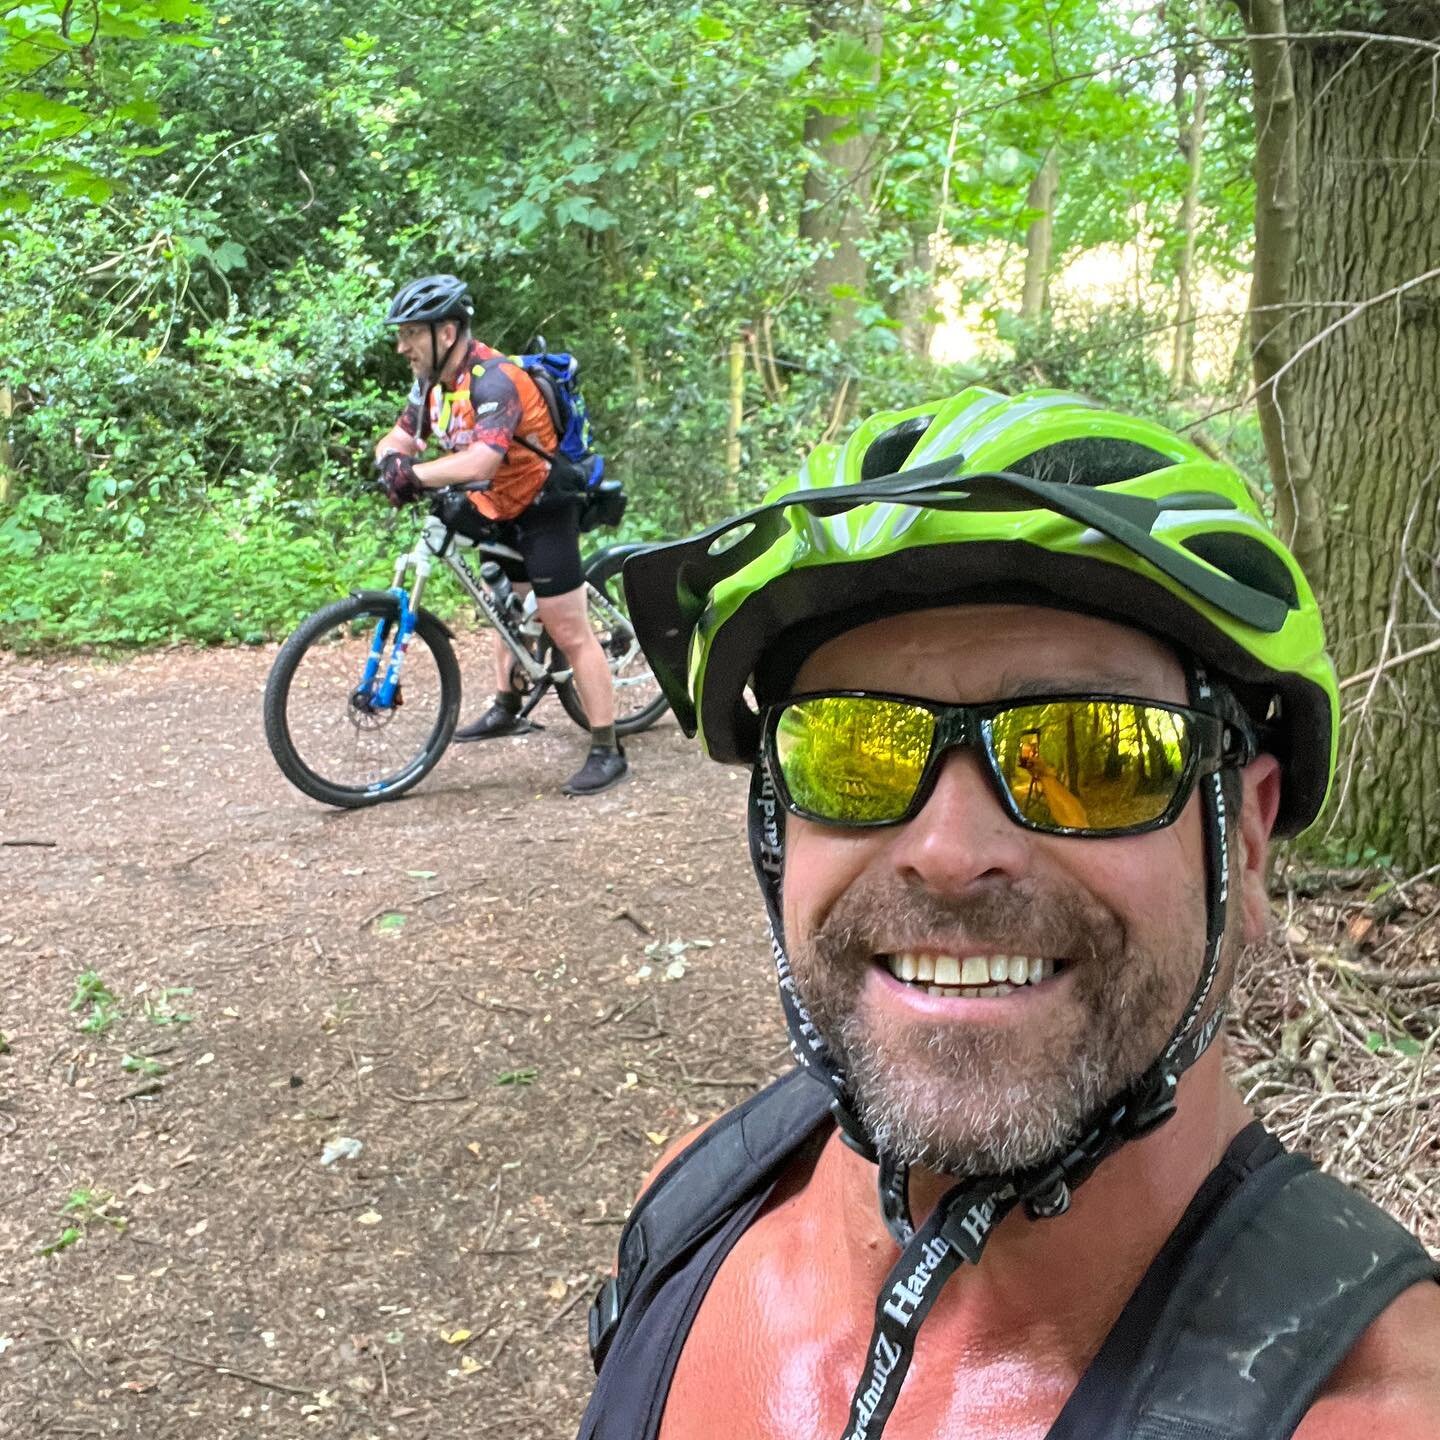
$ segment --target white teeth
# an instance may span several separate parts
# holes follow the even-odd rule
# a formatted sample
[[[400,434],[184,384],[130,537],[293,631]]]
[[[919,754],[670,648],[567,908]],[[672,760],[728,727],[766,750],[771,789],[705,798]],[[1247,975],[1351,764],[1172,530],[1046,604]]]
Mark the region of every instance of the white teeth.
[[[1056,973],[1053,960],[1020,956],[967,957],[962,960],[954,955],[934,955],[903,952],[884,956],[887,969],[900,980],[917,985],[932,994],[973,998],[1003,996],[1026,984],[1036,984]]]

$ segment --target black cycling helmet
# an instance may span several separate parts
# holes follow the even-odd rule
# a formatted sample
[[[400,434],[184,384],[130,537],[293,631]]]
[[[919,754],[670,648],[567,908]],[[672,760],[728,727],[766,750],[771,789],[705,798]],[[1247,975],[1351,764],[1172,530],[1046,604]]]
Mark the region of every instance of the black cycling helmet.
[[[466,283],[454,275],[442,273],[420,277],[402,286],[393,299],[385,320],[386,325],[427,324],[430,332],[430,368],[421,383],[426,393],[441,375],[468,328],[475,309]],[[439,351],[437,326],[447,321],[456,322],[459,333],[443,355]]]
[[[454,275],[442,273],[424,276],[406,283],[397,293],[391,303],[384,323],[394,326],[410,323],[438,323],[450,319],[467,325],[474,312],[474,306],[466,283]]]

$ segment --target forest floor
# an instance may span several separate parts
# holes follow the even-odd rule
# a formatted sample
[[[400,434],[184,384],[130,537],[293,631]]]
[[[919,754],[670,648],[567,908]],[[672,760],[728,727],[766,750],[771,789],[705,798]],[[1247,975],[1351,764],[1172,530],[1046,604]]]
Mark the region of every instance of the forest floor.
[[[332,813],[290,790],[265,750],[259,719],[270,649],[159,653],[124,661],[0,659],[0,1434],[22,1440],[81,1435],[233,1440],[254,1435],[562,1440],[573,1435],[590,1381],[584,1318],[638,1185],[669,1140],[743,1096],[788,1064],[762,922],[743,842],[744,776],[704,762],[669,717],[629,745],[634,778],[593,801],[565,800],[557,787],[584,754],[580,735],[551,701],[531,737],[455,748],[408,799],[362,812]],[[1432,876],[1398,884],[1375,873],[1309,871],[1276,867],[1276,942],[1250,953],[1232,1028],[1231,1065],[1260,1112],[1440,1245],[1440,1091],[1432,1048],[1440,1031],[1440,892]],[[470,637],[461,662],[476,694],[486,671]]]

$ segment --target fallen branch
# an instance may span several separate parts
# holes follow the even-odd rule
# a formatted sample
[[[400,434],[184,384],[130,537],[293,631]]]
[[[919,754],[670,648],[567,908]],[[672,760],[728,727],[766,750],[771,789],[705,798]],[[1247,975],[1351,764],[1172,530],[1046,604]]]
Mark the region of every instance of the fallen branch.
[[[632,913],[629,909],[625,908],[611,915],[610,920],[615,921],[622,920],[627,921],[641,933],[647,936],[653,936],[655,932],[651,927]]]
[[[166,1349],[156,1352],[183,1363],[210,1370],[218,1374],[242,1380],[268,1390],[312,1399],[316,1393],[314,1388],[302,1388],[275,1381],[234,1367],[183,1354]]]
[[[585,1290],[579,1289],[563,1307],[549,1318],[542,1327],[542,1333],[548,1332],[562,1319],[573,1311],[573,1310],[588,1294]]]

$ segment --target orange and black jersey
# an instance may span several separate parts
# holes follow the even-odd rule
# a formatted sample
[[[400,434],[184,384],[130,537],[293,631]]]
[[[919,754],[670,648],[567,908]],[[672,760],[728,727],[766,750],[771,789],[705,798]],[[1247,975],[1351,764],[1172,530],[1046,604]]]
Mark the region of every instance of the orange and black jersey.
[[[424,443],[433,435],[442,450],[452,452],[480,442],[503,456],[488,491],[471,493],[470,499],[487,518],[505,521],[521,514],[535,499],[548,477],[550,464],[515,441],[517,435],[553,454],[558,441],[545,402],[534,382],[514,363],[484,343],[471,339],[452,389],[439,384],[432,386],[427,399],[418,380],[397,425]]]

